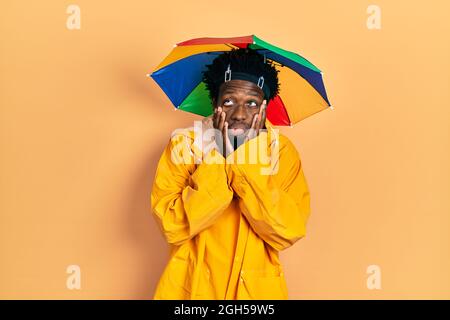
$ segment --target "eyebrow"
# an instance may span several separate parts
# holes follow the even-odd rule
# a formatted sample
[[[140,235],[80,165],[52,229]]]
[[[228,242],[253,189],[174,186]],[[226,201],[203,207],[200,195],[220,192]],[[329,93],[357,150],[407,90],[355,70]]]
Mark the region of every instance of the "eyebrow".
[[[250,91],[245,92],[249,95],[250,95],[254,96],[259,97],[259,94],[255,91],[252,90]],[[226,90],[223,92],[223,96],[225,94],[232,94],[235,92],[230,90]]]

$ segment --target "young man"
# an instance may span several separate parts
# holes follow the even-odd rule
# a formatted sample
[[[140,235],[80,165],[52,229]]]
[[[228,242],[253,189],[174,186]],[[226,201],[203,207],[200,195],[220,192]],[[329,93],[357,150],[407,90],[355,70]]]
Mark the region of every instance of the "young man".
[[[266,63],[264,57],[250,49],[235,49],[218,56],[203,74],[203,79],[209,92],[215,113],[202,121],[202,138],[198,141],[195,129],[180,130],[173,135],[159,161],[151,196],[151,205],[155,218],[171,248],[170,259],[160,279],[153,299],[288,299],[288,294],[282,267],[279,258],[279,251],[288,248],[305,235],[307,221],[310,214],[310,197],[299,154],[287,137],[277,133],[265,116],[265,110],[267,103],[279,93],[277,71],[272,64]],[[213,129],[213,148],[205,148],[204,141],[205,131]],[[264,163],[256,154],[270,154],[270,164]]]

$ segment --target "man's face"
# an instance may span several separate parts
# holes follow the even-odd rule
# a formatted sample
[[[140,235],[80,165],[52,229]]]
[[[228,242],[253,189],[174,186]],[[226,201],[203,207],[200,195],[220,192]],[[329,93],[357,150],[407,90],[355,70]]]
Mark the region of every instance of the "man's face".
[[[228,131],[231,136],[239,136],[245,134],[251,127],[253,118],[259,111],[260,106],[264,99],[264,93],[257,85],[252,82],[244,80],[231,80],[222,84],[219,90],[219,95],[217,101],[213,99],[213,104],[215,108],[220,106],[226,114],[226,118],[225,121],[228,122]],[[263,119],[264,124],[265,119]]]

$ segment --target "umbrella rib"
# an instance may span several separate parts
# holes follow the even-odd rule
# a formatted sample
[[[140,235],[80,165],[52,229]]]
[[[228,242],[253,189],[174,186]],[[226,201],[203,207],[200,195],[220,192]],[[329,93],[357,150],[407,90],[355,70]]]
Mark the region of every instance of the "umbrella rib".
[[[225,45],[233,49],[238,48],[238,46],[231,45],[227,43],[225,43]]]

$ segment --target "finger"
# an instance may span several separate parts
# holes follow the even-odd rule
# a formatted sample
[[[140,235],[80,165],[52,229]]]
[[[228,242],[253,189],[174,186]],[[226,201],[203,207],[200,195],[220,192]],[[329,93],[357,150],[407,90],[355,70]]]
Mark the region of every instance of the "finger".
[[[222,110],[222,108],[221,107],[217,107],[216,109],[215,107],[215,111],[213,119],[213,124],[215,128],[218,128],[218,126],[220,119],[220,114]]]
[[[261,111],[259,116],[257,130],[261,129],[263,128],[265,123],[266,109],[266,100],[264,100],[261,106]]]
[[[224,141],[225,143],[228,139],[229,141],[228,130],[228,122],[224,122],[224,127],[223,125],[222,133]]]
[[[253,118],[251,127],[252,129],[256,129],[256,124],[258,119],[258,115],[260,114],[255,114]]]
[[[259,110],[261,113],[263,109],[264,109],[266,105],[266,100],[263,100],[263,101],[260,106]]]
[[[260,106],[260,107],[259,111],[257,115],[257,119],[255,125],[255,130],[254,134],[255,136],[259,135],[259,130],[262,126],[261,124],[263,121],[264,103],[265,99]]]
[[[217,123],[217,117],[218,113],[217,108],[214,109],[213,120],[213,127],[216,127]]]
[[[222,112],[223,111],[221,107],[219,107],[221,106],[217,107],[217,125],[220,121],[220,117]]]
[[[260,127],[261,129],[264,128],[266,117],[266,110],[264,107],[261,120],[261,127]]]
[[[226,144],[228,137],[228,122],[225,122],[223,128],[222,132],[224,141],[224,144]]]
[[[222,131],[222,130],[224,126],[226,113],[222,111],[221,112],[219,117],[220,117],[218,128],[218,129]]]
[[[256,115],[257,117],[257,122],[259,120],[261,113],[262,109],[262,105],[263,105],[262,103],[259,107],[258,112]]]
[[[228,131],[228,122],[225,122],[224,127],[224,137],[226,154],[233,151],[234,149],[232,144],[229,138]]]
[[[255,126],[255,130],[258,130],[260,127],[260,125],[262,117],[262,109],[263,111],[262,106],[264,105],[261,105],[260,108],[259,112],[258,112],[256,121]]]
[[[227,148],[226,135],[228,127],[228,123],[226,122],[225,122],[221,130],[222,138],[222,153],[226,158],[227,150],[226,152]]]
[[[231,143],[229,139],[228,132],[228,122],[225,122],[223,128],[222,132],[223,146],[223,155],[226,157],[230,151],[230,147]]]
[[[258,115],[258,121],[260,122],[262,118],[263,110],[264,112],[265,104],[266,100],[265,99],[261,105],[260,104]]]

